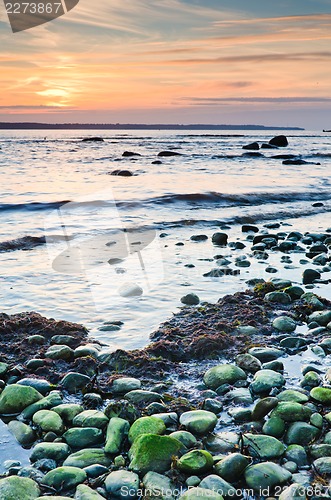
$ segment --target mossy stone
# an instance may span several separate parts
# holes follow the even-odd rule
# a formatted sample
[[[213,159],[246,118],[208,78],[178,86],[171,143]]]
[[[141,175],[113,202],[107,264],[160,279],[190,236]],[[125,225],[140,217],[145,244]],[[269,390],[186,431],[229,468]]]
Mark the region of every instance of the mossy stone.
[[[277,395],[277,399],[282,402],[295,402],[304,404],[304,403],[308,402],[309,399],[307,395],[295,390],[291,389],[286,389],[279,394]]]
[[[203,435],[213,430],[217,422],[217,418],[215,414],[209,411],[203,410],[194,410],[192,411],[184,412],[180,417],[180,423],[190,432],[194,434]]]
[[[106,467],[109,467],[111,463],[111,459],[106,454],[104,450],[100,448],[88,448],[86,449],[80,450],[76,452],[69,455],[66,459],[63,464],[65,466],[70,466],[74,467],[83,468],[96,464],[102,465]]]
[[[268,419],[263,426],[262,430],[264,434],[278,438],[282,437],[285,431],[286,427],[286,425],[284,421],[280,418],[276,416]]]
[[[44,476],[42,480],[42,484],[53,488],[57,491],[64,489],[68,489],[75,488],[79,484],[83,483],[87,478],[86,472],[80,468],[67,466],[62,466],[64,467],[59,467],[50,471]]]
[[[319,429],[305,422],[295,422],[290,425],[285,435],[284,442],[287,444],[298,444],[303,446],[307,446],[309,444],[318,437],[320,433]]]
[[[245,479],[248,486],[256,491],[260,491],[263,489],[275,488],[273,487],[284,484],[292,478],[292,474],[284,468],[277,464],[272,462],[264,462],[249,466],[245,471]]]
[[[57,434],[61,434],[64,429],[64,425],[62,420],[60,416],[56,413],[50,410],[38,410],[33,416],[33,423],[41,428],[45,432],[51,431]]]
[[[105,449],[106,453],[112,454],[114,455],[120,452],[122,445],[128,434],[130,428],[130,424],[127,420],[117,417],[112,417],[109,421],[107,429]]]
[[[182,445],[178,440],[168,436],[162,436],[150,434],[144,434],[135,440],[129,451],[129,457],[131,461],[129,467],[130,469],[139,474],[145,474],[149,471],[153,471],[161,473],[165,472],[170,469],[171,464],[173,457],[177,455]]]
[[[216,462],[215,469],[217,474],[225,480],[231,483],[238,480],[238,479],[243,473],[246,468],[249,464],[249,459],[243,455],[239,453],[232,453],[217,463]]]
[[[40,490],[38,484],[30,478],[16,476],[14,475],[12,476],[0,479],[0,496],[1,500],[33,500],[40,496]]]
[[[272,412],[270,416],[273,417],[278,417],[287,422],[308,421],[312,413],[311,409],[299,403],[293,402],[280,402],[277,406]]]
[[[23,446],[27,446],[34,442],[36,438],[35,432],[33,430],[29,425],[25,424],[22,422],[15,420],[13,420],[8,423],[8,428],[10,431],[15,437],[18,442]]]
[[[326,387],[314,387],[310,392],[311,397],[316,401],[326,406],[331,406],[331,389],[330,389]]]
[[[37,411],[45,409],[52,409],[62,403],[62,394],[58,391],[52,391],[49,395],[30,405],[25,408],[20,415],[21,420],[30,420]]]
[[[59,405],[54,408],[52,408],[52,411],[56,412],[67,424],[72,424],[74,417],[83,411],[84,409],[82,405],[71,403],[64,403]]]
[[[85,427],[83,428],[71,428],[63,434],[63,438],[71,448],[81,449],[89,446],[93,446],[99,444],[103,442],[103,433],[101,429],[90,427]]]
[[[132,425],[129,431],[128,436],[129,441],[132,445],[136,438],[143,434],[157,434],[162,435],[166,430],[166,426],[162,420],[158,418],[151,416],[145,416],[147,417],[142,417],[136,420]]]
[[[256,457],[263,460],[264,459],[268,460],[271,459],[280,458],[284,454],[286,447],[276,438],[271,436],[255,434],[248,433],[243,435],[243,441],[249,452],[252,457]]]
[[[213,458],[211,454],[205,450],[192,450],[182,456],[177,462],[177,467],[180,471],[190,475],[193,474],[199,475],[205,473],[211,469],[212,469],[214,463]]]
[[[285,380],[283,376],[279,373],[272,370],[265,369],[259,371],[255,373],[253,380],[250,387],[252,391],[256,394],[268,394],[274,387],[281,388],[285,384]]]
[[[4,415],[9,414],[18,414],[28,406],[42,399],[43,397],[37,390],[32,387],[16,384],[6,385],[0,396],[0,414]]]
[[[50,459],[54,460],[59,463],[66,459],[70,453],[70,449],[68,445],[64,443],[51,443],[43,442],[35,445],[33,449],[29,460],[33,463],[41,459]]]
[[[79,484],[76,489],[75,496],[75,500],[104,500],[104,497],[99,494],[99,493],[88,486],[84,484]]]
[[[222,364],[217,366],[210,368],[204,375],[203,379],[205,384],[211,389],[216,389],[220,386],[224,384],[233,384],[239,380],[245,380],[247,377],[245,372],[240,368],[234,365],[228,364]]]
[[[109,421],[108,417],[106,416],[104,412],[96,410],[85,410],[75,416],[72,421],[72,425],[79,427],[92,427],[102,429],[106,427]]]

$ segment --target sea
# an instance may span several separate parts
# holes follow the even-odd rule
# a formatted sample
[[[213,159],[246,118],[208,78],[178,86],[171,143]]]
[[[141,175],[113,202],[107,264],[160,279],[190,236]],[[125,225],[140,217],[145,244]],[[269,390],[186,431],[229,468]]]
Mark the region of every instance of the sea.
[[[254,131],[244,130],[198,131],[110,130],[7,130],[0,132],[0,174],[1,182],[0,205],[1,224],[0,237],[0,311],[9,314],[33,310],[45,316],[84,324],[106,349],[122,348],[133,349],[145,346],[152,331],[182,308],[181,298],[190,293],[197,294],[201,301],[216,301],[225,294],[245,290],[249,279],[282,277],[301,284],[303,253],[290,254],[291,264],[282,262],[278,253],[271,252],[267,263],[253,259],[241,224],[253,224],[263,231],[325,231],[331,227],[331,135],[321,131],[273,130]],[[230,275],[216,277],[204,276],[223,259],[230,260],[229,268],[236,269],[235,260],[239,255],[251,261],[250,266]],[[248,151],[242,147],[256,141],[261,144],[282,133],[287,136],[289,145],[285,148]],[[226,232],[229,242],[243,242],[244,248],[218,247],[211,242],[214,232]],[[304,165],[286,165],[276,155],[293,154],[306,161]],[[330,286],[320,283],[315,291],[331,299]],[[177,152],[176,156],[158,156],[161,151]],[[129,171],[133,176],[111,175],[122,170]],[[91,136],[101,137],[103,141],[82,141]],[[278,271],[271,275],[265,270],[272,265]],[[267,227],[277,222],[280,228]]]

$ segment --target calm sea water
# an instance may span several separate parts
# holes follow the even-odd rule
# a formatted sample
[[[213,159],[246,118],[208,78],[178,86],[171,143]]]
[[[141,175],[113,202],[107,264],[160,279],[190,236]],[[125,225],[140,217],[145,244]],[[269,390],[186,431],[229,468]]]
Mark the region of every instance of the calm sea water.
[[[241,146],[254,141],[265,142],[281,132],[220,131],[222,132],[132,131],[2,131],[0,137],[0,161],[1,189],[0,200],[1,228],[0,243],[28,236],[46,238],[46,243],[31,250],[18,249],[0,252],[0,292],[1,310],[10,314],[32,309],[50,317],[84,323],[98,339],[110,345],[133,348],[146,344],[149,333],[178,309],[181,295],[194,291],[204,300],[216,300],[226,293],[246,289],[246,279],[258,276],[270,278],[265,272],[266,264],[256,263],[236,277],[224,279],[203,277],[213,266],[212,260],[216,253],[233,258],[231,249],[215,249],[210,240],[211,235],[226,224],[230,240],[245,239],[240,230],[242,222],[254,223],[262,227],[265,223],[276,220],[300,230],[321,230],[330,227],[331,161],[331,134],[302,131],[285,132],[290,146],[279,150],[261,149],[262,157],[247,156]],[[269,263],[279,266],[279,275],[299,281],[302,270],[298,263],[302,255],[293,255],[293,269],[280,268],[279,257],[271,255]],[[303,159],[320,165],[287,166],[271,156],[282,153],[301,155]],[[119,169],[130,170],[134,175],[130,177],[111,176],[111,172]],[[159,158],[158,153],[165,150],[178,151],[182,156]],[[190,237],[195,234],[205,234],[210,238],[202,243],[191,242]],[[82,137],[96,135],[104,137],[104,142],[82,142]],[[120,331],[109,331],[111,321],[123,321]],[[121,156],[125,150],[142,155],[129,158]],[[133,290],[141,295],[129,296]],[[317,202],[323,203],[320,207],[312,206]]]

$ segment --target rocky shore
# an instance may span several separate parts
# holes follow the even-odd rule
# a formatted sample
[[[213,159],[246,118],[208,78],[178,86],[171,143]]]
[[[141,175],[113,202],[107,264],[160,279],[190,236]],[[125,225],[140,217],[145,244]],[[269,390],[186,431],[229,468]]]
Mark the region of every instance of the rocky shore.
[[[98,499],[149,498],[194,500],[200,497],[223,498],[277,498],[281,499],[330,498],[331,452],[331,302],[315,293],[314,287],[329,280],[322,275],[330,272],[331,233],[258,233],[256,226],[242,226],[251,243],[253,255],[263,259],[267,251],[280,252],[288,261],[292,252],[305,248],[307,262],[303,265],[302,284],[279,278],[249,280],[246,291],[223,297],[215,304],[201,302],[193,293],[183,298],[184,308],[152,334],[150,344],[144,349],[132,351],[117,350],[112,352],[90,337],[82,325],[45,318],[36,313],[0,314],[0,416],[21,446],[30,449],[30,466],[23,466],[12,457],[4,463],[6,471],[0,480],[0,496],[2,500],[48,498],[88,500]],[[228,244],[225,233],[214,233],[213,242],[221,247]],[[226,275],[227,265],[219,256],[217,271]],[[246,266],[247,259],[237,259],[238,268]]]

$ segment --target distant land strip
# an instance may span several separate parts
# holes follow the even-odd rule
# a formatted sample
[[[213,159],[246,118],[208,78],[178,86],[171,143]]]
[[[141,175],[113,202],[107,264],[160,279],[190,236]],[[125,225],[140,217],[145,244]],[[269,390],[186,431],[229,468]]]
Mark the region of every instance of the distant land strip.
[[[112,124],[75,123],[58,123],[54,124],[30,122],[0,122],[0,130],[16,130],[20,129],[27,130],[296,130],[301,131],[306,129],[298,127],[290,127],[268,126],[248,124],[249,125],[203,124],[118,124],[120,123]]]

